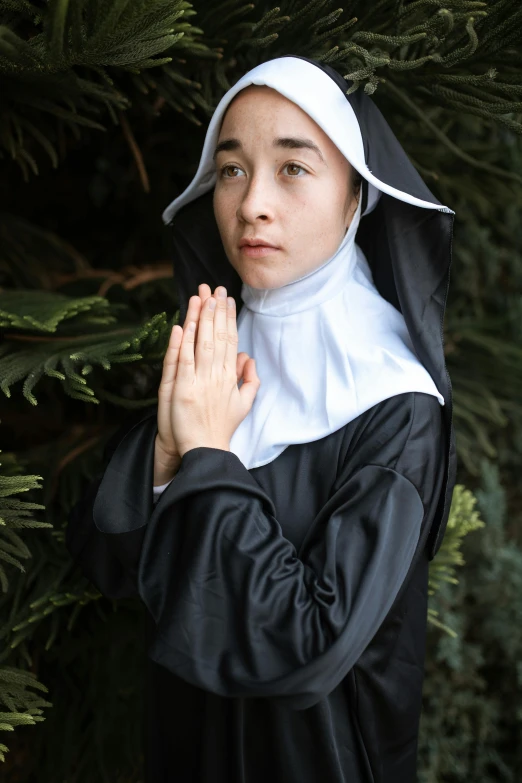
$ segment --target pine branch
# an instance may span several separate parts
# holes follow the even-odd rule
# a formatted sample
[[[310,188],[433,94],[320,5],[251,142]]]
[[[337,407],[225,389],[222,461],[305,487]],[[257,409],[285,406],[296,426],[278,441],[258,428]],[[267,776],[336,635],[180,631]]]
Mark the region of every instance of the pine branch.
[[[520,757],[516,743],[520,730],[519,694],[516,686],[520,671],[522,592],[522,551],[508,534],[506,492],[500,483],[497,466],[484,463],[480,488],[474,492],[486,526],[478,535],[467,537],[463,543],[467,563],[461,571],[458,588],[442,586],[437,598],[441,618],[458,630],[458,637],[453,639],[439,634],[429,634],[425,686],[419,759],[421,768],[426,771],[426,780],[451,780],[456,769],[458,779],[491,782],[516,780]],[[514,753],[505,752],[514,740]]]
[[[25,571],[21,560],[31,558],[31,552],[15,529],[52,527],[52,525],[34,520],[32,511],[45,508],[41,505],[22,501],[15,499],[6,499],[18,493],[41,488],[37,481],[43,478],[39,476],[10,476],[0,475],[0,528],[0,561],[23,572]],[[6,567],[0,562],[0,582],[3,593],[7,592],[9,585]]]
[[[505,78],[499,91],[505,93],[505,103],[499,103],[495,84],[483,83],[481,96],[470,96],[464,88],[451,95],[439,87],[450,67],[456,76],[473,79],[481,74],[469,73],[469,68],[491,72],[491,65],[500,66],[503,57],[512,58],[511,48],[521,42],[520,8],[510,0],[499,0],[491,6],[481,2],[425,0],[402,3],[397,17],[392,0],[382,0],[369,6],[360,1],[350,3],[349,9],[331,9],[333,0],[312,0],[301,7],[293,0],[265,11],[258,20],[243,22],[242,18],[256,12],[252,3],[241,5],[229,1],[201,9],[199,28],[184,20],[196,12],[186,2],[129,3],[113,0],[104,15],[94,13],[93,0],[79,0],[77,4],[62,0],[41,16],[42,31],[26,42],[7,29],[0,52],[0,63],[17,63],[17,73],[32,70],[44,80],[37,96],[12,94],[10,98],[34,111],[46,112],[64,120],[70,130],[80,124],[100,131],[105,126],[92,116],[108,111],[114,122],[118,112],[129,107],[129,98],[116,88],[107,67],[126,70],[138,77],[134,83],[140,95],[154,94],[197,126],[212,110],[208,77],[212,78],[223,93],[252,62],[252,56],[267,49],[269,57],[290,53],[303,54],[334,64],[350,83],[350,91],[363,87],[370,94],[388,80],[387,72],[399,78],[407,70],[410,96],[414,98],[416,74],[429,88],[421,99],[456,113],[465,111],[522,133],[522,126],[508,115],[520,104],[514,95],[521,90],[518,78],[511,90]],[[31,144],[40,144],[55,166],[58,160],[54,139],[30,132],[40,124],[12,108],[3,136],[6,151],[18,161],[26,174],[39,171],[37,159],[30,151]],[[170,63],[170,53],[180,47],[188,58],[194,79],[188,79]],[[83,77],[73,69],[84,67],[100,76],[103,86]],[[143,79],[142,69],[155,67],[156,77]],[[42,98],[42,93],[53,95],[53,78],[67,76],[54,85],[55,98]],[[208,73],[207,61],[216,63],[212,73]],[[456,74],[455,68],[468,68],[468,73]],[[169,57],[157,58],[165,50]]]
[[[497,0],[488,3],[429,0],[378,0],[374,3],[348,0],[342,13],[333,0],[288,0],[277,7],[201,1],[176,20],[174,33],[153,24],[153,3],[68,2],[53,36],[45,2],[30,11],[30,3],[0,0],[0,8],[11,8],[3,23],[15,37],[1,38],[0,62],[5,74],[15,58],[14,39],[23,38],[22,68],[4,78],[4,111],[0,117],[0,142],[6,156],[15,157],[30,177],[44,162],[59,165],[74,134],[88,142],[133,104],[132,129],[142,113],[138,150],[120,128],[108,129],[107,144],[128,144],[161,200],[173,181],[177,188],[196,161],[203,128],[192,136],[180,119],[204,126],[221,95],[250,67],[267,58],[294,52],[332,63],[351,88],[372,92],[420,171],[430,177],[439,198],[456,209],[460,223],[456,235],[452,290],[457,292],[448,312],[446,349],[454,390],[460,469],[476,475],[480,455],[489,454],[517,475],[517,453],[509,451],[520,420],[521,355],[516,350],[522,314],[515,292],[520,270],[518,197],[513,184],[520,185],[520,148],[515,138],[522,92],[519,2]],[[31,667],[46,650],[85,660],[84,637],[75,642],[66,636],[67,626],[82,631],[82,611],[95,613],[105,605],[99,594],[74,574],[64,544],[64,519],[89,470],[87,455],[100,467],[95,448],[117,405],[129,409],[151,404],[150,391],[142,391],[149,363],[160,362],[170,329],[163,313],[152,327],[154,312],[135,289],[172,277],[171,262],[139,267],[128,261],[143,228],[108,222],[126,244],[118,264],[101,248],[98,269],[55,236],[10,215],[0,220],[0,269],[11,291],[0,293],[4,322],[0,378],[10,377],[8,392],[19,379],[33,405],[36,382],[47,374],[60,380],[50,390],[100,404],[85,410],[88,422],[69,435],[31,445],[23,457],[45,474],[45,497],[55,527],[43,536],[36,528],[50,525],[33,520],[29,506],[21,515],[18,497],[0,500],[3,517],[9,512],[9,535],[0,534],[0,549],[15,562],[2,560],[5,593],[0,593],[2,623],[0,663]],[[436,591],[429,609],[429,623],[443,631],[446,651],[452,643],[477,654],[466,635],[465,618],[439,611],[464,583],[472,558],[462,567],[460,545],[494,541],[490,524],[479,536],[465,536],[465,518],[473,518],[473,509],[453,508],[455,520],[430,568],[430,582]],[[115,321],[129,313],[103,300],[111,286],[118,286],[140,313],[140,324]],[[149,57],[139,21],[150,13],[149,30],[166,48]],[[103,58],[130,56],[132,35],[139,37],[143,51],[127,67],[104,64]],[[5,712],[25,713],[30,705],[18,701],[5,688]],[[25,415],[25,399],[12,395],[6,420]],[[72,732],[92,754],[93,738],[78,721]],[[96,716],[96,693],[82,694],[87,708]],[[107,229],[103,227],[84,243],[91,251]],[[100,718],[102,736],[115,717],[107,711]],[[74,64],[62,71],[45,69],[61,60]],[[53,755],[53,732],[44,738],[47,756]],[[497,328],[486,321],[491,312],[503,314]],[[470,719],[462,705],[450,700],[452,711]],[[167,170],[157,164],[176,147]],[[83,751],[74,751],[74,765],[81,770]],[[166,113],[164,126],[152,124],[161,111]],[[116,760],[105,776],[116,781]],[[78,298],[54,294],[62,286]],[[40,420],[38,409],[31,408],[35,428]],[[110,25],[105,10],[120,14]],[[101,59],[95,54],[94,35],[100,43]],[[121,385],[114,361],[123,364]],[[516,514],[517,487],[510,486]],[[165,39],[183,33],[170,47]],[[64,778],[63,767],[48,774]],[[68,719],[58,704],[59,722]],[[470,604],[481,604],[478,590]],[[109,174],[121,175],[116,162]],[[103,648],[98,636],[91,649]],[[152,67],[134,72],[143,62]],[[196,9],[198,28],[191,24]],[[18,488],[26,478],[17,474]]]
[[[443,583],[458,584],[456,576],[457,568],[466,565],[461,549],[462,539],[470,533],[486,526],[475,507],[477,500],[471,492],[462,485],[457,484],[453,495],[451,508],[446,531],[439,551],[434,559],[430,562],[429,573],[429,589],[430,603],[433,603],[432,596],[438,591]],[[431,605],[428,610],[428,622],[455,638],[456,634],[455,630],[437,620],[439,612]]]
[[[168,325],[165,313],[160,313],[139,327],[131,326],[76,336],[43,337],[9,334],[0,348],[0,388],[7,397],[11,397],[11,386],[23,379],[23,396],[33,405],[39,404],[32,391],[43,376],[53,377],[63,382],[64,392],[70,397],[87,402],[98,404],[99,400],[85,378],[97,365],[109,371],[114,363],[130,363],[145,359],[156,361],[164,355],[173,323]],[[53,295],[56,300],[50,303],[55,306],[50,316],[51,330],[55,331],[57,323],[63,320],[68,311],[88,310],[89,301],[71,300],[60,295]],[[33,328],[49,331],[49,325],[39,315],[39,321],[33,316],[17,314],[12,316],[12,327],[16,317],[24,326],[28,319]],[[107,317],[89,316],[87,323],[108,322]],[[89,297],[90,302],[97,306],[100,297]],[[32,303],[36,309],[38,298],[35,293]],[[27,347],[22,349],[19,343],[25,343]],[[48,305],[48,301],[42,302],[45,309]]]
[[[347,81],[347,92],[362,88],[371,95],[382,84],[393,82],[398,88],[402,83],[402,74],[407,73],[409,98],[421,106],[441,106],[453,114],[467,113],[482,117],[485,122],[496,122],[522,133],[522,125],[509,115],[518,108],[517,94],[522,86],[522,79],[517,76],[511,88],[502,61],[514,58],[510,47],[522,42],[522,28],[518,21],[520,8],[510,0],[499,0],[493,5],[465,0],[422,0],[401,3],[397,16],[395,0],[381,0],[370,5],[358,0],[343,11],[331,8],[332,0],[312,0],[301,7],[294,0],[288,0],[269,10],[256,22],[245,23],[240,30],[221,23],[220,14],[235,6],[228,1],[203,12],[200,22],[209,46],[225,43],[223,63],[214,74],[220,92],[225,91],[248,68],[255,64],[253,53],[268,49],[268,55],[257,56],[256,60],[292,53],[308,56],[334,65]],[[452,76],[462,78],[462,87],[451,95],[441,88],[449,69]],[[479,79],[481,95],[471,95],[466,88]],[[493,51],[485,32],[493,27],[497,48]],[[495,80],[499,67],[503,78],[497,91]]]
[[[519,401],[519,390],[522,384],[522,348],[502,338],[496,338],[486,326],[482,326],[476,319],[471,325],[459,324],[456,318],[448,328],[451,348],[447,361],[454,388],[454,412],[458,435],[458,455],[472,476],[479,473],[479,462],[482,454],[495,459],[498,454],[489,433],[497,433],[509,424],[510,417],[516,410],[522,415],[522,406]]]
[[[56,147],[56,134],[53,129],[47,134],[33,130],[41,125],[37,117],[42,112],[54,121],[63,119],[70,131],[81,126],[104,131],[105,125],[95,119],[96,114],[101,118],[108,113],[114,120],[115,110],[128,109],[131,100],[116,86],[113,72],[122,82],[122,74],[139,74],[146,69],[160,69],[172,62],[172,52],[195,48],[201,31],[186,20],[192,13],[190,4],[184,0],[150,0],[146,3],[112,0],[105,4],[105,12],[100,14],[97,0],[53,0],[46,8],[37,10],[32,17],[34,29],[26,40],[8,26],[0,26],[0,74],[3,79],[4,105],[0,117],[0,149],[18,162],[27,178],[30,171],[38,174],[38,165],[30,150],[33,144],[42,147],[56,167],[59,158]],[[195,88],[190,81],[184,89],[177,88],[180,95]],[[27,16],[28,6],[19,7],[20,16]]]
[[[41,332],[56,332],[58,326],[65,321],[76,317],[82,313],[88,313],[87,322],[92,324],[109,325],[117,320],[115,314],[111,310],[112,305],[105,299],[99,296],[72,298],[65,295],[53,292],[15,290],[0,292],[0,327],[7,329],[35,330]]]
[[[52,524],[35,521],[32,512],[46,508],[40,504],[25,502],[11,496],[42,487],[38,483],[42,476],[7,476],[0,473],[0,583],[3,593],[7,593],[9,587],[8,566],[25,571],[21,561],[31,557],[31,552],[19,534],[15,532],[16,528],[52,528]],[[43,708],[53,706],[50,702],[43,699],[36,691],[48,692],[47,687],[40,683],[33,673],[9,666],[0,666],[0,707],[5,706],[8,712],[0,712],[0,730],[12,732],[17,725],[33,725],[42,719]],[[5,762],[5,754],[8,749],[2,742],[0,746],[0,760]]]
[[[522,176],[514,172],[508,171],[483,161],[474,158],[452,142],[449,138],[427,115],[405,92],[396,86],[390,80],[386,84],[387,89],[393,92],[424,124],[428,126],[433,135],[457,156],[475,168],[484,170],[491,174],[502,178],[509,179],[522,183]]]

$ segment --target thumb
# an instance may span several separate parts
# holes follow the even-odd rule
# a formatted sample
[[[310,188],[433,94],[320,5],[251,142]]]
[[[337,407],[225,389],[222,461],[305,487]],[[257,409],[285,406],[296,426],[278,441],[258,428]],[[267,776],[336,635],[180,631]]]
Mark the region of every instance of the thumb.
[[[249,358],[245,363],[243,373],[243,383],[239,391],[240,397],[247,413],[251,408],[261,383],[255,367],[255,361],[253,358]]]
[[[249,357],[246,352],[240,352],[237,356],[236,368],[237,384],[242,379],[245,365]]]

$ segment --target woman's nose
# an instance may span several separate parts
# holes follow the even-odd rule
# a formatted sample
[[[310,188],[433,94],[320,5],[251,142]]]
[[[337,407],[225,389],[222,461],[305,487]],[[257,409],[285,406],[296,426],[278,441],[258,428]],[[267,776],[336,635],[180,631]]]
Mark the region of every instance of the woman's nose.
[[[259,178],[255,178],[249,184],[243,193],[238,206],[237,213],[238,218],[248,222],[253,222],[258,219],[270,219],[273,215],[274,199],[274,195],[266,183]]]

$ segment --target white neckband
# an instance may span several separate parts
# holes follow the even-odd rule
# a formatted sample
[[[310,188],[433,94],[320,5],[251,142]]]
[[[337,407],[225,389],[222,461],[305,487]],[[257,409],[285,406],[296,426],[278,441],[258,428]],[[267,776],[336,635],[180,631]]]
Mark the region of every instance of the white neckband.
[[[256,369],[262,382],[251,410],[232,436],[230,447],[248,469],[259,467],[272,461],[290,445],[315,441],[336,431],[378,403],[398,394],[417,391],[433,395],[444,405],[444,400],[430,375],[415,354],[404,318],[376,289],[366,258],[354,240],[362,213],[360,203],[351,224],[334,255],[324,263],[301,278],[277,289],[255,289],[243,283],[241,294],[244,304],[238,318],[239,352],[244,351],[256,360]],[[233,96],[249,84],[262,84],[272,87],[307,112],[327,134],[349,161],[369,183],[367,214],[376,206],[381,191],[416,206],[451,212],[447,207],[421,200],[379,181],[366,167],[361,131],[354,111],[337,85],[326,73],[309,62],[294,57],[284,57],[266,62],[247,73],[221,99],[209,125],[198,170],[192,182],[165,210],[163,217],[167,224],[180,208],[211,189],[216,181],[215,165],[212,158],[224,113]]]

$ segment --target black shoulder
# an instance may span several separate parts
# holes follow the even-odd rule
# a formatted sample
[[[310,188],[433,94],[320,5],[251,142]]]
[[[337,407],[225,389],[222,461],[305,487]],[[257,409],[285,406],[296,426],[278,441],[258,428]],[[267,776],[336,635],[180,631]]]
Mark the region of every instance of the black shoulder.
[[[105,442],[103,450],[103,456],[104,470],[118,446],[121,442],[131,431],[135,427],[142,421],[153,415],[157,415],[158,406],[157,403],[151,406],[134,410],[125,417],[120,425],[111,434]]]
[[[343,468],[351,473],[367,465],[376,465],[392,469],[407,478],[417,489],[423,501],[428,502],[429,485],[444,468],[445,452],[445,433],[442,407],[435,396],[420,392],[409,392],[388,398],[359,416],[347,430]]]

